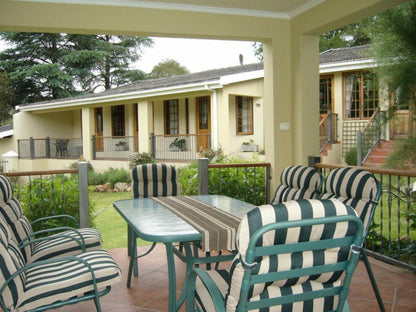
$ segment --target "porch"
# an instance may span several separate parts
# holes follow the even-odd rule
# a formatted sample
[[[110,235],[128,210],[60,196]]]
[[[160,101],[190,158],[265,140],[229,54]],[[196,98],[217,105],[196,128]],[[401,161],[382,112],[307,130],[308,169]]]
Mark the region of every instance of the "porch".
[[[207,150],[211,148],[211,138],[210,134],[189,134],[167,135],[156,135],[152,133],[150,136],[150,152],[155,160],[196,160],[201,149]],[[82,138],[73,138],[65,137],[53,138],[49,137],[43,138],[31,138],[18,140],[18,157],[25,159],[37,159],[41,158],[52,159],[79,159],[83,153],[84,150]],[[110,136],[106,137],[93,135],[91,139],[92,145],[92,160],[128,160],[132,154],[138,153],[139,147],[138,136]]]
[[[130,288],[126,288],[126,282],[128,266],[127,248],[111,249],[110,253],[121,268],[123,273],[123,278],[122,282],[113,286],[112,291],[101,299],[101,304],[103,311],[145,312],[168,311],[168,281],[166,257],[164,245],[158,244],[151,254],[140,259],[139,270],[139,277],[134,277]],[[387,311],[415,312],[416,308],[414,302],[416,279],[416,275],[405,269],[390,265],[370,257],[370,261]],[[352,311],[359,311],[374,312],[379,311],[378,305],[371,287],[371,284],[364,266],[360,261],[354,274],[348,299]],[[93,302],[84,302],[79,304],[61,308],[56,311],[75,312],[88,312],[95,309]],[[185,267],[181,261],[176,261],[179,290],[182,289],[184,278]]]

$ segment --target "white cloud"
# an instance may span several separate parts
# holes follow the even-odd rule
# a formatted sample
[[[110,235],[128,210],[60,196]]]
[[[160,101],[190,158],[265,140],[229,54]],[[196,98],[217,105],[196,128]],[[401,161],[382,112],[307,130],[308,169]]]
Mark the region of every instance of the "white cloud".
[[[159,38],[152,38],[154,42],[153,48],[145,48],[141,59],[137,62],[135,67],[142,70],[147,73],[151,72],[152,68],[160,62],[167,59],[172,59],[184,66],[191,72],[197,72],[207,70],[240,65],[239,56],[241,53],[244,58],[244,64],[258,63],[259,62],[254,53],[253,42],[194,39]]]

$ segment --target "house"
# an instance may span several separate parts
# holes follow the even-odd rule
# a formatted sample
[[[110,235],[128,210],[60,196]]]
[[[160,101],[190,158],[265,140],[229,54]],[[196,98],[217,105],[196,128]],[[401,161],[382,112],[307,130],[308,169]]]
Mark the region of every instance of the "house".
[[[319,82],[319,35],[376,14],[408,1],[405,0],[372,0],[350,1],[339,0],[323,1],[300,0],[294,1],[229,1],[221,2],[210,0],[202,2],[194,0],[126,1],[116,1],[112,0],[101,2],[93,1],[21,0],[0,1],[0,31],[16,31],[121,34],[169,37],[241,40],[264,42],[264,87],[263,104],[264,146],[266,153],[266,160],[271,163],[272,188],[276,187],[283,168],[291,164],[307,164],[309,156],[319,155],[319,114],[317,114],[319,93],[317,86]],[[82,128],[83,147],[92,145],[91,138],[95,130]],[[89,124],[93,124],[95,111],[82,108],[82,120],[90,120]],[[67,117],[75,123],[81,119],[75,112]],[[53,137],[61,137],[61,124],[57,121],[58,128]],[[66,114],[56,107],[56,115]],[[38,112],[37,119],[42,120],[42,114]],[[20,129],[14,128],[17,137]],[[37,142],[28,144],[31,149]],[[55,165],[60,169],[59,160]],[[74,132],[73,137],[80,134]]]
[[[256,152],[264,150],[263,98],[264,94],[264,65],[259,63],[219,69],[159,79],[140,81],[102,92],[53,101],[21,105],[14,118],[13,140],[0,140],[0,153],[11,149],[19,152],[19,170],[29,170],[40,167],[46,170],[56,168],[59,159],[59,166],[67,166],[82,156],[97,168],[103,168],[124,166],[132,153],[147,152],[160,161],[186,163],[197,158],[201,151],[222,149],[225,154],[242,158],[252,154],[241,152],[251,150],[246,146],[250,141],[255,143],[252,151]],[[377,114],[386,114],[392,105],[390,93],[383,91],[376,74],[370,70],[378,65],[369,56],[369,45],[328,50],[320,54],[319,112],[321,119],[322,150],[321,157],[323,163],[343,164],[346,151],[357,146],[357,132],[364,130]],[[409,127],[404,130],[395,125],[404,125],[403,118],[401,122],[393,121],[393,127],[382,127],[382,139],[388,140],[403,136]],[[327,136],[328,115],[332,122],[332,134]]]
[[[377,160],[376,155],[372,156],[373,150],[382,143],[384,149],[380,154],[389,154],[394,145],[388,143],[395,140],[406,138],[410,133],[416,134],[416,130],[413,126],[412,110],[408,104],[398,103],[394,90],[388,90],[387,86],[383,84],[383,78],[379,77],[374,69],[378,66],[374,59],[370,55],[370,46],[361,46],[328,50],[320,54],[320,81],[319,86],[320,96],[321,136],[329,117],[332,121],[332,134],[321,140],[322,161],[328,163],[342,163],[347,152],[353,148],[357,148],[357,136],[360,131],[360,140],[368,140],[361,145],[371,145],[367,150],[363,151],[362,165],[373,167],[382,165],[386,157],[381,157]],[[385,117],[389,117],[386,123],[380,122],[386,119]]]
[[[6,141],[0,141],[0,151],[13,149],[19,153],[19,170],[49,169],[67,167],[82,156],[93,164],[94,168],[102,168],[126,166],[126,162],[132,153],[143,152],[151,153],[159,161],[188,162],[197,158],[200,151],[223,149],[225,154],[239,154],[247,142],[255,142],[255,152],[264,148],[263,103],[263,81],[264,73],[262,64],[251,64],[152,80],[140,81],[102,92],[58,100],[21,105],[13,119],[14,128],[13,138]]]

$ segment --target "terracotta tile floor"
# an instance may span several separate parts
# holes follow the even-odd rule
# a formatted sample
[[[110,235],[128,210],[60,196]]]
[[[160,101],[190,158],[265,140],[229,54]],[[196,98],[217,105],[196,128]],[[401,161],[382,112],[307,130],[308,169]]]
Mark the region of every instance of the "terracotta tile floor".
[[[111,292],[100,299],[103,312],[117,311],[122,312],[143,312],[168,311],[168,280],[166,259],[164,245],[158,245],[152,253],[145,257],[140,259],[139,270],[139,277],[134,277],[130,288],[126,288],[126,278],[128,267],[127,251],[125,248],[109,250],[123,271],[123,281],[112,288]],[[369,258],[378,283],[387,311],[408,312],[412,311],[416,312],[416,274],[406,270]],[[372,290],[370,282],[363,263],[360,262],[354,274],[348,300],[352,311],[366,312],[379,311],[378,305]],[[75,305],[61,308],[56,311],[62,312],[88,312],[96,310],[93,302],[84,302]],[[177,259],[177,273],[180,290],[183,282],[184,270],[184,264]],[[138,247],[144,251],[146,247]]]

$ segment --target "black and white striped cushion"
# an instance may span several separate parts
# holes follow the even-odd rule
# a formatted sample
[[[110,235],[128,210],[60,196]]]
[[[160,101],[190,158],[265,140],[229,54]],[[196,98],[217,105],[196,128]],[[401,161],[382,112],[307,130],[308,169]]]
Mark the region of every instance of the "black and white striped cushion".
[[[67,231],[49,236],[49,239],[43,242],[26,246],[22,251],[26,260],[30,262],[58,257],[74,255],[79,254],[82,250],[79,244],[69,237],[63,238],[61,235],[72,236],[80,240],[80,234],[84,240],[86,250],[96,250],[101,248],[102,242],[101,234],[97,229],[89,228],[82,228],[75,231]],[[34,232],[29,221],[23,214],[23,210],[19,201],[13,197],[13,188],[10,181],[7,177],[0,175],[0,216],[3,217],[9,226],[14,239],[18,245],[27,237]]]
[[[290,201],[276,205],[265,205],[251,210],[242,220],[238,232],[238,248],[239,252],[233,261],[230,272],[231,282],[227,298],[227,311],[234,311],[239,301],[242,280],[244,273],[244,269],[240,259],[244,259],[251,235],[259,228],[267,224],[282,221],[289,221],[343,215],[356,215],[354,210],[336,199],[324,200],[308,200]],[[254,274],[260,274],[270,272],[295,269],[315,266],[319,263],[336,263],[343,259],[348,259],[349,249],[332,248],[321,252],[309,252],[282,254],[264,257],[255,260],[261,264],[256,267]],[[343,237],[348,234],[354,229],[347,221],[333,226],[318,225],[306,228],[292,228],[284,230],[272,231],[264,235],[261,244],[265,246],[311,241],[333,238]],[[301,278],[275,281],[271,284],[256,284],[250,291],[251,301],[258,296],[264,296],[266,291],[273,293],[279,292],[288,293],[299,291],[303,287],[320,287],[324,284],[340,283],[341,272],[333,272],[310,276],[305,276]],[[325,305],[329,301],[336,305],[337,299],[327,297]],[[313,303],[315,307],[324,303],[318,303],[322,299],[317,299],[317,304]],[[274,291],[271,287],[276,287]]]
[[[91,274],[85,265],[75,260],[60,260],[57,262],[36,266],[28,270],[26,275],[25,292],[19,299],[16,306],[19,311],[23,311],[31,309],[58,301],[67,299],[93,290],[93,283]],[[113,284],[119,282],[121,273],[119,268],[108,252],[101,250],[87,252],[74,257],[87,261],[94,271],[98,289],[102,288]]]
[[[180,195],[180,188],[177,182],[177,175],[175,167],[164,164],[143,164],[145,165],[140,165],[132,169],[131,173],[132,187],[133,198],[153,197],[162,196],[173,196]]]
[[[310,199],[317,198],[320,193],[322,185],[322,177],[316,168],[303,166],[297,165],[299,166],[290,166],[284,169],[281,175],[281,184],[277,188],[273,199],[271,203],[274,204],[278,204],[286,201],[298,199]]]
[[[77,259],[85,260],[91,267],[94,272],[98,288],[104,288],[120,281],[121,277],[120,269],[110,255],[105,250],[97,250],[88,252],[69,258],[62,258],[45,262],[36,262],[33,267],[29,268],[12,280],[4,290],[2,294],[2,299],[8,309],[16,312],[29,310],[59,301],[66,300],[93,290],[93,282],[92,275],[86,265],[76,260]],[[8,278],[19,269],[24,268],[26,264],[24,258],[19,249],[13,240],[13,236],[10,232],[5,220],[0,217],[0,288]]]
[[[364,224],[364,229],[368,229],[372,210],[376,208],[380,194],[380,184],[372,173],[360,169],[345,167],[347,168],[339,168],[331,171],[327,177],[325,182],[324,191],[320,198],[324,199],[331,198],[336,198],[355,209],[356,212]]]

